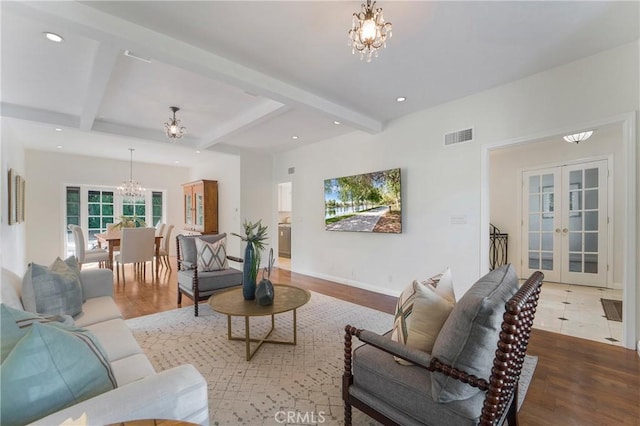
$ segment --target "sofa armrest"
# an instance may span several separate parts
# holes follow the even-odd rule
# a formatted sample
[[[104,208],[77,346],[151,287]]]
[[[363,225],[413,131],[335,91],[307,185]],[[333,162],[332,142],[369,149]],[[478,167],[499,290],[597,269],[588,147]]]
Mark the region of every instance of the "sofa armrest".
[[[32,425],[60,425],[67,419],[67,423],[76,424],[82,416],[86,416],[86,425],[103,425],[143,419],[157,419],[182,420],[203,425],[209,425],[207,382],[191,364],[185,364],[125,385],[52,414],[36,421]]]
[[[80,279],[83,291],[84,298],[91,298],[105,296],[113,297],[113,271],[109,269],[94,269],[90,270],[80,270]]]

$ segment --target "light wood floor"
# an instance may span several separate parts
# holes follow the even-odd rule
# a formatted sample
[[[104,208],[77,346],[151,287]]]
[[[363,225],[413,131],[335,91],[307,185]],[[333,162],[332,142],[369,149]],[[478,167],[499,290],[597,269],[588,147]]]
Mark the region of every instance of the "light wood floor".
[[[519,415],[520,425],[607,425],[640,425],[640,359],[635,351],[596,342],[534,329],[529,346],[528,353],[539,358],[533,379]],[[154,282],[148,270],[146,281],[134,281],[131,269],[127,270],[128,283],[115,284],[115,300],[126,319],[177,308],[177,281],[175,273],[175,258],[172,258],[173,272],[161,268],[159,281]],[[389,313],[393,313],[396,302],[395,298],[275,268],[271,278],[273,282],[298,285],[307,289]],[[193,305],[189,299],[183,298],[183,306]]]

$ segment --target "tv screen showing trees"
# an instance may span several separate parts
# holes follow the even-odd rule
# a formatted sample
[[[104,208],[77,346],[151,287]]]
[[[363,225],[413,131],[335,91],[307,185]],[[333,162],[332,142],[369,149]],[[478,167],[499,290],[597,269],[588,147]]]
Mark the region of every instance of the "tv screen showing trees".
[[[325,206],[325,229],[331,231],[341,231],[387,233],[401,233],[402,229],[401,196],[401,168],[350,176],[328,179],[324,181]]]

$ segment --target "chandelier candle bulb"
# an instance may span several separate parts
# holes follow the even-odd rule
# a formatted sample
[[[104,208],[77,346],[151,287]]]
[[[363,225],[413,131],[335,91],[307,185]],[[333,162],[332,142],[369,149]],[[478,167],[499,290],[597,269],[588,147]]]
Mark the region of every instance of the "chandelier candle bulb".
[[[366,62],[370,62],[372,57],[378,57],[378,48],[386,48],[386,39],[392,36],[392,24],[389,22],[385,22],[381,8],[374,8],[376,2],[371,3],[371,1],[367,0],[367,4],[361,4],[362,12],[353,14],[352,28],[349,30],[348,37],[349,35],[348,45],[352,47],[352,54],[355,54],[356,50],[361,53],[361,60],[366,58]]]
[[[133,202],[144,199],[146,190],[141,185],[139,182],[133,180],[132,175],[132,157],[134,149],[129,147],[130,155],[130,177],[128,181],[124,181],[121,185],[117,187],[117,191],[119,195],[123,197],[126,201]]]
[[[180,107],[171,106],[170,109],[174,115],[169,119],[169,121],[164,123],[166,136],[174,141],[183,137],[187,127],[181,126],[181,120],[176,119],[176,112],[180,110]]]

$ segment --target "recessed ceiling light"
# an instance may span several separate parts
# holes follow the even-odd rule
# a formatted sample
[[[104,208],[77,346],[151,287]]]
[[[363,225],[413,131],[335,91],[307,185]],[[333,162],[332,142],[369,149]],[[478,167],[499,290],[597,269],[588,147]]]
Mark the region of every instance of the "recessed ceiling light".
[[[200,154],[202,152],[200,150],[196,150],[196,154]]]
[[[339,121],[335,120],[333,123],[336,125],[340,125],[342,123]]]
[[[295,135],[293,136],[292,137],[293,140],[297,140],[298,138],[299,137]]]
[[[398,102],[402,102],[406,101],[406,97],[402,96],[400,97],[399,97],[395,100]]]
[[[63,130],[64,129],[57,127],[59,128],[55,128],[55,131],[58,132],[62,132]]]
[[[64,147],[61,145],[57,145],[56,147],[57,149],[61,149]]]
[[[60,35],[50,32],[44,32],[46,38],[51,41],[54,42],[59,43],[63,41],[64,39]]]
[[[175,164],[179,164],[181,162],[179,160],[175,160]]]

